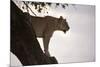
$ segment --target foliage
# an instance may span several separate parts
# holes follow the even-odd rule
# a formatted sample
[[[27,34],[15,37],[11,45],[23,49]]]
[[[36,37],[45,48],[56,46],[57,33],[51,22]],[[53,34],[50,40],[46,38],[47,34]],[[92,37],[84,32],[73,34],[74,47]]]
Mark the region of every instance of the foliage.
[[[23,1],[27,7],[27,5],[31,5],[35,7],[35,9],[39,12],[37,13],[42,13],[40,12],[44,9],[47,9],[47,6],[51,7],[52,3],[46,2],[37,2],[27,1]],[[65,4],[55,3],[57,5],[55,6],[56,8],[59,7],[61,4],[62,8],[64,8],[65,9],[68,5],[69,4]],[[24,9],[25,9],[23,5],[22,7]],[[29,8],[29,7],[28,6],[28,8]],[[48,11],[47,12],[48,14]]]

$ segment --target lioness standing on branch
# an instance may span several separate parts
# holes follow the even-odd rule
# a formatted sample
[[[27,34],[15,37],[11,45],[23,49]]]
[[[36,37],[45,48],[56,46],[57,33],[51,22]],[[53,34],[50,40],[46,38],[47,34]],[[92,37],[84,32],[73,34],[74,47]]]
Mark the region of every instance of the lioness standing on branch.
[[[65,18],[64,20],[62,16],[59,17],[61,18],[50,17],[52,16],[38,17],[32,16],[31,18],[33,29],[34,27],[35,32],[37,37],[43,38],[44,51],[47,56],[50,56],[50,54],[48,50],[50,38],[51,38],[54,31],[59,30],[64,32],[65,34],[67,30],[68,32],[69,28],[68,23],[67,23]]]

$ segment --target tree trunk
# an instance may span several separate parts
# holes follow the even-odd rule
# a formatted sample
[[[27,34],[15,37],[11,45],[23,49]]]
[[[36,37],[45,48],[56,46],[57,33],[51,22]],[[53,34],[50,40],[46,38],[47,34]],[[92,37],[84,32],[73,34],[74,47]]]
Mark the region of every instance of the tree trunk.
[[[34,65],[49,64],[56,64],[58,63],[56,59],[53,57],[47,57],[43,52],[41,48],[37,39],[36,40],[36,35],[30,23],[27,21],[26,20],[25,14],[15,5],[13,1],[11,1],[11,6],[10,4],[11,10],[11,14],[10,12],[11,16],[10,14],[11,18],[10,16],[11,22],[10,20],[11,24],[10,22],[11,27],[10,29],[11,35],[10,33],[11,38],[10,43],[11,43],[10,50],[13,54],[15,54],[24,66],[30,65]]]

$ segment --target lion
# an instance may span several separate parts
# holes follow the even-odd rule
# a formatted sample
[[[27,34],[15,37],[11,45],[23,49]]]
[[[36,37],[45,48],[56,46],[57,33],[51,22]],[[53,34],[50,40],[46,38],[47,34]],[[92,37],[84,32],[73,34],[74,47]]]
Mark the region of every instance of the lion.
[[[60,16],[60,18],[56,18],[51,16],[40,17],[32,16],[31,19],[32,25],[35,31],[36,35],[36,37],[43,38],[43,39],[44,53],[48,56],[50,56],[50,54],[48,50],[49,46],[50,39],[52,36],[54,31],[59,30],[59,31],[63,31],[65,34],[67,30],[68,31],[69,30],[69,26],[67,21],[65,21],[67,20],[62,18],[64,17]]]

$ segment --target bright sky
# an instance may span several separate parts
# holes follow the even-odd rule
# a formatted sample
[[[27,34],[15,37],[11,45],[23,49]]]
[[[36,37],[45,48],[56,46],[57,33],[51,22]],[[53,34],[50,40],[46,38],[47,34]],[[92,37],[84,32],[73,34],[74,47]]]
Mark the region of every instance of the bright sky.
[[[70,27],[70,29],[65,35],[63,32],[59,31],[54,32],[53,36],[50,41],[49,45],[50,49],[49,50],[51,55],[56,57],[59,63],[63,63],[78,62],[87,62],[94,61],[95,59],[95,6],[91,5],[74,5],[76,6],[68,5],[70,6],[65,8],[67,9],[63,9],[62,7],[54,8],[54,4],[48,9],[49,14],[48,15],[56,17],[58,17],[62,16],[67,19],[68,23]],[[38,39],[41,45],[41,46],[43,50],[43,44],[42,39]],[[36,14],[39,16],[43,16],[48,14],[42,13],[40,14],[36,12]],[[18,3],[17,3],[20,8],[22,4],[21,2],[20,2]]]

